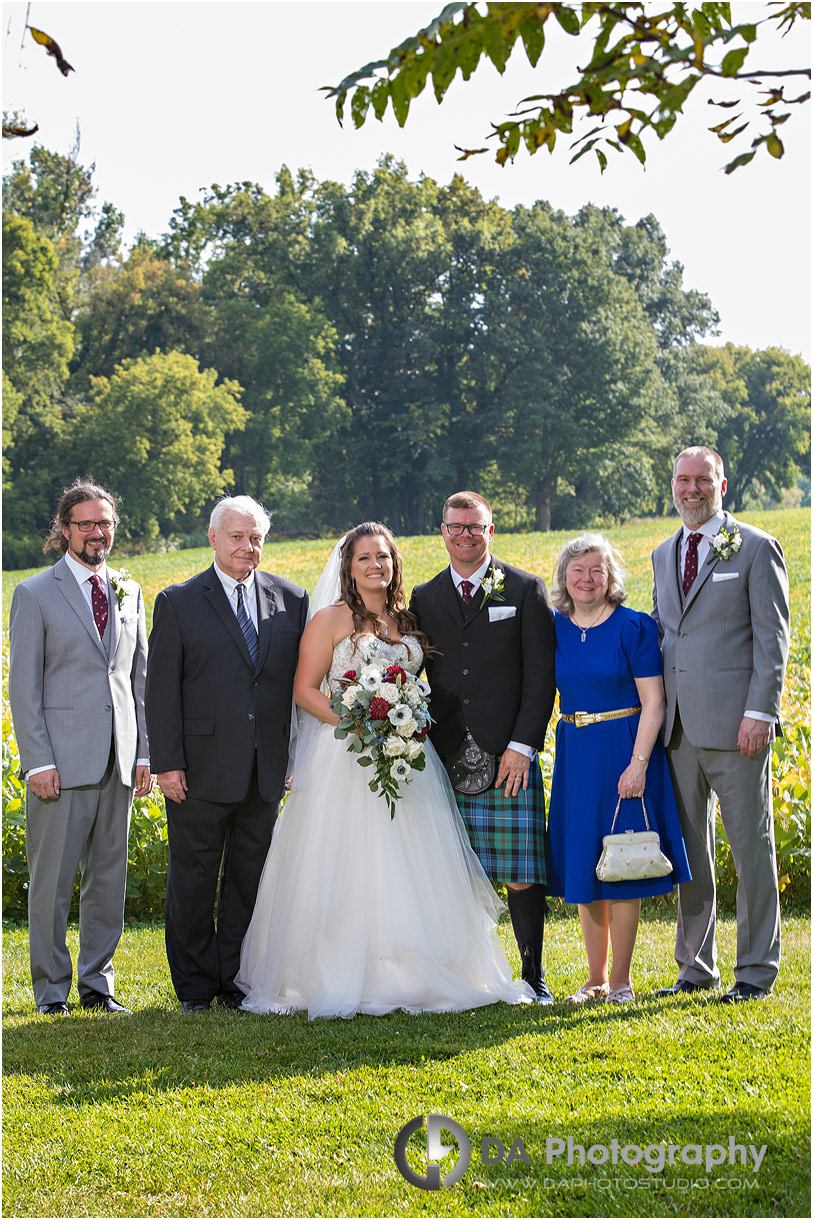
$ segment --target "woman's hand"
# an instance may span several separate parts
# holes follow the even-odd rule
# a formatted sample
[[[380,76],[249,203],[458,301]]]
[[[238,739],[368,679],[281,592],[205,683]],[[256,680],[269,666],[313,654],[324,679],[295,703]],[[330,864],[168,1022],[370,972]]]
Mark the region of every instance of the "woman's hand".
[[[647,764],[634,757],[621,775],[618,782],[618,795],[624,799],[642,796],[644,792]]]

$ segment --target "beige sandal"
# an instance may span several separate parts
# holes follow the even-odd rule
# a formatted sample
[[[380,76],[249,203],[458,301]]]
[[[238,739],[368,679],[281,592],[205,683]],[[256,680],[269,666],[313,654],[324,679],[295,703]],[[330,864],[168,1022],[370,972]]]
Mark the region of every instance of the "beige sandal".
[[[631,986],[624,987],[609,991],[606,997],[606,1002],[620,1004],[636,1002],[634,992]]]
[[[609,983],[605,983],[598,985],[592,985],[585,984],[575,993],[566,997],[566,1002],[578,1004],[590,1001],[596,1001],[603,1000],[608,996],[609,990]]]

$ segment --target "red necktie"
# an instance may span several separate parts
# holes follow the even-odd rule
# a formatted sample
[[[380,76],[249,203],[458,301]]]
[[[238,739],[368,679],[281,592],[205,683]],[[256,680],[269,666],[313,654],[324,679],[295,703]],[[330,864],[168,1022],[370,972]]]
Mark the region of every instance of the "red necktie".
[[[474,587],[473,583],[467,580],[460,581],[459,587],[462,600],[464,605],[467,606],[471,603]]]
[[[108,600],[100,578],[97,574],[93,574],[90,579],[92,588],[91,595],[94,619],[101,638],[103,637],[108,618]]]
[[[702,537],[700,533],[692,532],[688,538],[684,565],[683,586],[684,597],[687,596],[696,578],[698,571],[698,545]]]

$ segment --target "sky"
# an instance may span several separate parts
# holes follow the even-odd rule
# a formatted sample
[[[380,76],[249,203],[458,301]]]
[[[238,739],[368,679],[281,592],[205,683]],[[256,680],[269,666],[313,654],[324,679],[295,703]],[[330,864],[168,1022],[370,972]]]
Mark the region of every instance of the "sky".
[[[444,2],[248,2],[139,0],[43,3],[3,3],[3,108],[20,110],[41,128],[35,140],[66,155],[79,133],[79,163],[94,164],[98,203],[108,200],[125,214],[127,243],[141,230],[153,237],[164,233],[181,195],[195,201],[209,185],[251,180],[273,193],[275,175],[283,164],[348,184],[358,170],[370,171],[388,151],[406,164],[413,179],[422,173],[445,185],[458,172],[485,195],[509,207],[542,199],[571,215],[588,202],[616,208],[629,224],[652,212],[666,235],[671,259],[684,265],[684,286],[707,292],[721,317],[720,334],[709,339],[761,348],[777,345],[810,361],[810,112],[802,106],[781,130],[787,154],[779,161],[760,151],[750,165],[727,177],[721,168],[741,146],[722,145],[706,129],[722,115],[706,99],[736,96],[728,85],[691,99],[684,117],[663,143],[649,142],[646,169],[630,154],[612,155],[605,174],[589,156],[571,167],[566,142],[500,168],[491,153],[460,163],[454,146],[482,147],[492,126],[529,94],[562,86],[584,58],[585,44],[552,29],[539,66],[533,71],[521,50],[515,51],[502,78],[490,64],[483,64],[467,84],[458,77],[440,107],[429,89],[414,102],[404,130],[389,113],[382,124],[370,117],[361,129],[338,125],[332,103],[319,90],[387,52],[434,17]],[[761,39],[748,64],[757,67],[798,67],[810,64],[810,22],[788,38]],[[25,30],[27,20],[56,39],[75,71],[65,78]],[[26,140],[3,141],[3,170],[27,155]],[[769,11],[766,4],[734,3],[734,13],[753,21]],[[788,96],[804,92],[807,82],[790,82]]]

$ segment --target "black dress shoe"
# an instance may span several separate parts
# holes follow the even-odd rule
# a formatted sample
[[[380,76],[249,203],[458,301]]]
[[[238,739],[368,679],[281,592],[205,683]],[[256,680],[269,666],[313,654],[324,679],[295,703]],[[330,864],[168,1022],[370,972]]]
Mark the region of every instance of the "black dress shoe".
[[[216,998],[218,1003],[232,1010],[240,1010],[245,997],[244,993],[237,991],[225,991],[220,993]]]
[[[98,1011],[122,1015],[132,1015],[132,1012],[112,996],[97,992],[91,992],[81,998],[82,1009],[93,1011]]]
[[[753,1000],[758,1000],[766,998],[770,993],[769,991],[744,982],[737,982],[729,991],[720,996],[720,1002],[728,1004]]]
[[[529,981],[534,993],[533,1002],[542,1005],[554,1004],[554,998],[547,985],[543,975],[537,978]]]
[[[714,987],[714,983],[695,983],[688,980],[684,980],[678,979],[673,986],[656,990],[653,996],[662,998],[708,990]]]
[[[38,1010],[39,1014],[51,1017],[61,1016],[65,1016],[69,1015],[69,1009],[66,1003],[62,1002],[55,1002],[38,1006]]]
[[[206,1000],[188,1000],[181,1003],[182,1011],[186,1014],[204,1012],[210,1010],[210,1001]]]

